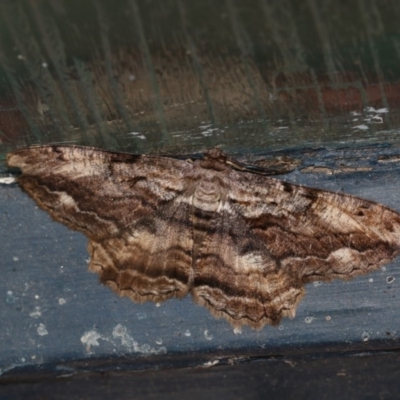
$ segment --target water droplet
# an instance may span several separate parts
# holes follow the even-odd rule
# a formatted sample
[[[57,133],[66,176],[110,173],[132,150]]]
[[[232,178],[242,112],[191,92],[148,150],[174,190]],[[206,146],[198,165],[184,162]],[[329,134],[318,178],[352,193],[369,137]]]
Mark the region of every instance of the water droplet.
[[[388,276],[386,279],[386,281],[389,285],[390,284],[396,279],[392,276]]]
[[[370,337],[369,333],[364,331],[362,334],[362,339],[365,343],[366,342],[368,341]]]

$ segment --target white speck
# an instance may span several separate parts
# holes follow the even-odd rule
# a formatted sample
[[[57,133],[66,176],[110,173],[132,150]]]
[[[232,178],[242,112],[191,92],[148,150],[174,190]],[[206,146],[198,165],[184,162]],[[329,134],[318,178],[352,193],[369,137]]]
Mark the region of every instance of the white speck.
[[[365,110],[367,112],[374,113],[378,113],[382,114],[383,113],[387,113],[389,112],[388,108],[384,108],[376,109],[373,107],[366,107]]]
[[[221,361],[219,360],[211,360],[209,361],[204,363],[202,366],[208,368],[216,365]]]
[[[20,54],[16,57],[20,60],[25,60],[25,56],[24,56],[21,54]]]
[[[15,257],[14,255],[13,260],[14,261],[16,261],[14,262],[19,261],[19,257]]]
[[[139,132],[129,132],[128,135],[130,135],[140,139],[144,139],[143,140],[147,138],[142,134]]]
[[[66,300],[63,298],[59,298],[58,301],[59,305],[63,305],[66,304]]]
[[[11,184],[17,181],[16,180],[14,177],[3,177],[1,178],[0,179],[0,184]]]
[[[135,75],[131,74],[130,74],[128,78],[130,81],[134,81],[136,79]]]
[[[202,135],[208,137],[206,136],[211,136],[214,131],[218,131],[218,128],[208,128],[210,129],[206,129],[202,131],[201,132]]]
[[[305,320],[306,323],[308,324],[312,323],[314,319],[317,319],[314,317],[306,317]]]
[[[190,337],[191,335],[190,331],[188,330],[186,330],[184,334],[186,337]]]
[[[155,304],[156,307],[160,307],[161,306],[161,302],[160,304],[159,302]]]
[[[371,283],[373,283],[373,278],[369,278],[368,282],[369,281]]]
[[[361,113],[357,111],[351,111],[351,113],[350,114],[354,116],[358,116],[362,114]]]
[[[25,363],[26,360],[23,356],[21,359],[21,362]]]
[[[48,68],[48,63],[47,62],[43,62],[42,65],[43,68]]]
[[[34,297],[36,300],[40,298],[40,296],[39,295],[35,295]]]
[[[163,339],[157,338],[155,341],[155,342],[157,345],[161,345],[163,343],[162,340]]]
[[[35,319],[40,317],[42,315],[40,309],[39,305],[38,307],[37,305],[34,310],[35,311],[30,312],[29,315],[30,317],[35,318]]]
[[[42,323],[40,323],[37,329],[37,332],[40,336],[44,336],[48,334],[48,332],[45,325]]]
[[[376,123],[383,123],[383,118],[381,116],[377,115],[376,115],[371,118],[371,122]]]
[[[325,317],[326,321],[330,321],[331,320],[331,316],[327,316]]]
[[[83,336],[80,338],[81,342],[86,346],[87,353],[91,351],[91,346],[99,346],[99,344],[98,340],[101,339],[101,335],[94,330],[86,332],[85,332]]]
[[[166,353],[166,347],[161,347],[158,349],[153,348],[148,344],[139,345],[139,344],[129,333],[126,327],[118,323],[113,330],[112,334],[114,339],[118,339],[121,341],[121,345],[125,347],[129,352],[136,352],[146,354],[162,354]]]
[[[127,328],[120,324],[117,324],[114,328],[112,333],[114,338],[124,338],[127,334]]]
[[[210,341],[213,339],[213,335],[211,333],[210,335],[207,329],[206,331],[205,329],[204,334],[205,339],[206,339]]]
[[[377,110],[376,109],[376,113],[387,113],[390,111],[386,108],[381,108]]]
[[[129,333],[127,328],[121,324],[117,324],[113,329],[111,338],[105,335],[102,335],[94,330],[83,333],[85,334],[81,337],[81,341],[86,347],[86,351],[91,354],[91,346],[99,346],[99,339],[110,343],[117,348],[112,350],[115,353],[120,350],[121,346],[125,348],[124,352],[125,351],[130,353],[155,354],[165,354],[167,351],[164,346],[158,348],[154,348],[147,344],[140,345]],[[162,343],[162,340],[158,338],[156,342]]]
[[[367,130],[370,128],[366,125],[362,124],[360,125],[354,126],[353,129],[366,130]]]
[[[235,327],[233,331],[235,333],[233,334],[239,335],[237,334],[242,334],[242,329],[238,327]]]
[[[320,281],[316,281],[314,282],[313,283],[314,287],[317,287],[322,285],[322,282]]]
[[[362,339],[365,343],[366,342],[368,341],[370,337],[369,333],[364,331],[362,335]]]

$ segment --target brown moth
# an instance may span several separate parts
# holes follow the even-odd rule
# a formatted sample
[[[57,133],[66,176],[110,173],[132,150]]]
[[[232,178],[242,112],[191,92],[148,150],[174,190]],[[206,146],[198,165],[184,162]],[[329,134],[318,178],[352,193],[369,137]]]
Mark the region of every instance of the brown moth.
[[[296,307],[304,294],[304,284],[313,281],[327,281],[337,278],[346,279],[372,271],[394,259],[400,250],[400,214],[381,205],[345,194],[334,193],[287,183],[262,175],[262,169],[247,167],[216,149],[206,151],[202,159],[177,159],[168,157],[124,154],[77,146],[43,146],[14,151],[7,156],[9,167],[18,167],[23,171],[18,181],[22,188],[57,221],[85,234],[89,238],[90,270],[99,274],[101,281],[122,296],[127,296],[136,302],[153,301],[158,302],[173,298],[182,298],[190,292],[195,302],[208,308],[213,315],[224,318],[234,326],[248,325],[259,329],[266,324],[276,324],[285,316],[294,317]]]

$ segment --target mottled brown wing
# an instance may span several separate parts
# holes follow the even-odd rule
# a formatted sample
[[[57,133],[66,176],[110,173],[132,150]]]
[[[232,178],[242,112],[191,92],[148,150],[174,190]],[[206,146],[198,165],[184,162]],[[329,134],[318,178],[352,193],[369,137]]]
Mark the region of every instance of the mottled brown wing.
[[[195,301],[209,309],[214,316],[226,318],[233,326],[249,325],[257,329],[262,327],[266,324],[277,324],[283,316],[294,317],[297,303],[301,300],[304,291],[301,281],[295,276],[290,275],[280,268],[278,262],[266,249],[264,245],[250,230],[246,220],[237,213],[223,211],[216,214],[213,222],[209,228],[195,265],[195,272],[192,290],[192,294]]]
[[[348,195],[324,191],[290,184],[270,178],[247,173],[231,171],[231,188],[227,202],[227,207],[233,215],[237,214],[244,218],[253,238],[263,244],[264,251],[278,263],[280,270],[295,280],[299,279],[304,283],[317,280],[325,281],[337,278],[348,279],[354,276],[369,272],[394,259],[400,253],[400,214],[376,203]]]
[[[400,251],[400,215],[381,205],[351,196],[323,191],[290,184],[263,176],[231,170],[229,177],[229,189],[214,222],[209,229],[196,263],[192,293],[196,302],[207,307],[214,315],[225,318],[234,326],[249,325],[255,328],[260,328],[267,323],[277,324],[283,316],[294,317],[297,304],[304,294],[303,284],[315,280],[327,281],[336,278],[348,279],[356,275],[367,273],[392,260]]]
[[[9,154],[7,160],[8,166],[21,168],[22,174],[19,178],[19,183],[35,200],[40,207],[49,212],[54,219],[87,235],[90,239],[89,250],[92,255],[90,269],[100,273],[101,280],[123,295],[127,295],[137,301],[152,300],[157,301],[176,296],[180,297],[188,293],[186,285],[191,274],[191,259],[188,252],[192,247],[191,229],[186,221],[190,221],[186,203],[181,205],[185,190],[185,175],[193,166],[189,162],[160,157],[140,156],[103,151],[91,148],[72,146],[43,146],[20,150]]]
[[[7,155],[8,166],[21,168],[22,172],[18,182],[35,200],[39,206],[49,212],[54,219],[86,234],[90,239],[99,240],[116,236],[140,218],[153,214],[164,204],[168,203],[185,191],[183,176],[191,167],[190,163],[169,158],[133,155],[103,151],[87,147],[69,146],[41,146],[16,151]]]
[[[163,206],[153,215],[142,218],[115,237],[89,242],[89,252],[91,256],[90,270],[99,273],[101,281],[122,296],[127,296],[136,302],[143,302],[149,300],[158,302],[174,297],[180,298],[187,295],[193,274],[192,263],[192,253],[193,241],[190,220],[189,206],[178,197],[173,202]]]

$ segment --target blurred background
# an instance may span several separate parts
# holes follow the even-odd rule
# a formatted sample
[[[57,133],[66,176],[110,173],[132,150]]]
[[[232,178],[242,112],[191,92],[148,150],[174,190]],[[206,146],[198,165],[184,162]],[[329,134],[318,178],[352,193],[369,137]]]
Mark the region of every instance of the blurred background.
[[[395,0],[343,1],[251,0],[196,1],[180,0],[95,0],[28,0],[2,2],[0,9],[0,155],[12,149],[31,144],[65,143],[91,145],[109,149],[133,152],[161,152],[174,153],[200,151],[217,145],[231,151],[246,152],[304,148],[349,146],[379,143],[397,143],[400,122],[399,109],[400,10]]]

